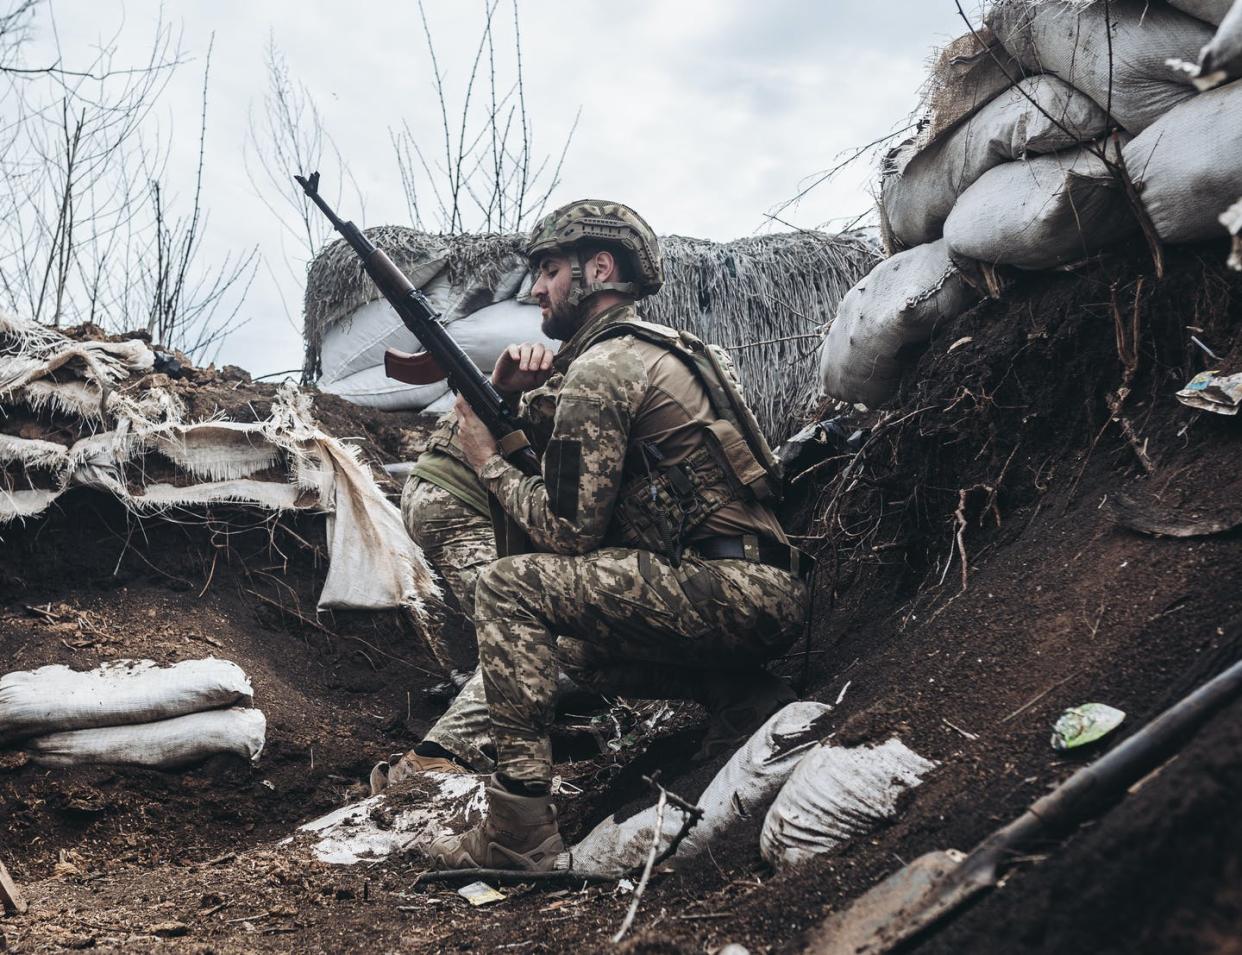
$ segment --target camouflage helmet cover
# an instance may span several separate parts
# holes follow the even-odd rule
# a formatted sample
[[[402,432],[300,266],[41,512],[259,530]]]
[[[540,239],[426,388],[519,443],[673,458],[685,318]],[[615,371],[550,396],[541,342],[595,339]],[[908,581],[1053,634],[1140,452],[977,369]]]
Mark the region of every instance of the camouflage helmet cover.
[[[533,228],[524,252],[534,268],[541,256],[554,251],[571,252],[575,247],[596,244],[617,247],[627,252],[637,274],[634,282],[582,284],[581,260],[571,256],[574,269],[574,287],[570,297],[579,300],[595,292],[610,289],[641,297],[653,294],[661,288],[664,280],[658,240],[654,232],[641,216],[624,204],[602,200],[578,200],[558,208],[541,219]]]

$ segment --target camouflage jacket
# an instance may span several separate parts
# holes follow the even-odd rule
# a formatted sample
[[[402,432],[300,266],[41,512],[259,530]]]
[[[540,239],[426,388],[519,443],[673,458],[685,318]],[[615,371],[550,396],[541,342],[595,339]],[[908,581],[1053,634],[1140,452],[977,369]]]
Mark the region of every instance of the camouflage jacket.
[[[636,492],[634,476],[642,473],[641,456],[633,453],[637,443],[656,444],[669,464],[685,459],[702,445],[701,424],[711,416],[706,395],[680,360],[667,351],[628,335],[606,338],[584,348],[606,324],[637,319],[633,305],[620,305],[595,317],[560,347],[549,382],[524,396],[524,416],[541,431],[551,417],[541,475],[527,477],[496,454],[480,469],[479,478],[540,550],[563,554],[583,554],[607,545],[641,546],[614,521],[620,494]],[[734,495],[721,489],[721,499],[729,498],[692,537],[756,533],[783,541],[785,537],[773,514],[765,506],[733,500]]]

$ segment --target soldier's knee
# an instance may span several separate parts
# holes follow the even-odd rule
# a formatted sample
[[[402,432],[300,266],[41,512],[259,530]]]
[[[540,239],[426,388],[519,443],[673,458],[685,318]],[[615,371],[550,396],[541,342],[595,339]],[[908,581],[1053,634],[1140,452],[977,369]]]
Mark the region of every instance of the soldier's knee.
[[[480,572],[476,586],[475,595],[476,613],[481,614],[505,602],[507,597],[513,596],[514,591],[521,588],[523,557],[519,555],[500,558],[487,566]]]

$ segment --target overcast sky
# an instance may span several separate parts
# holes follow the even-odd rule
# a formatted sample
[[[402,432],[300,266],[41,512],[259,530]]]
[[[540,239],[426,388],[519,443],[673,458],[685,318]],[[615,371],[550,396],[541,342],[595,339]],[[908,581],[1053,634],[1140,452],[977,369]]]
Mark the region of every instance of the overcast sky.
[[[526,96],[536,156],[558,154],[580,107],[582,113],[550,205],[585,196],[615,198],[635,206],[658,232],[725,240],[776,227],[764,215],[842,157],[903,125],[915,104],[930,52],[964,30],[952,0],[630,0],[518,0]],[[242,312],[249,322],[226,342],[220,358],[260,374],[301,366],[301,340],[285,310],[300,324],[297,246],[256,196],[242,160],[250,111],[260,111],[267,83],[263,56],[270,36],[287,59],[291,79],[304,83],[365,196],[365,218],[348,192],[342,213],[364,225],[409,222],[389,131],[406,123],[432,152],[443,152],[443,129],[417,3],[217,0],[167,5],[163,16],[179,31],[185,63],[176,71],[156,114],[164,131],[175,131],[169,179],[184,200],[192,190],[203,65],[213,35],[204,192],[209,215],[204,259],[258,244],[270,267],[260,271]],[[142,57],[161,9],[155,0],[51,0],[65,65],[85,58],[102,40],[120,31],[121,59]],[[424,0],[454,124],[484,21],[484,0]],[[869,208],[873,166],[860,162],[781,215],[799,227],[840,224]],[[495,17],[498,87],[512,78],[513,0],[500,0]],[[53,55],[50,19],[43,14],[26,57],[28,64]],[[326,180],[340,176],[327,160],[321,170]]]

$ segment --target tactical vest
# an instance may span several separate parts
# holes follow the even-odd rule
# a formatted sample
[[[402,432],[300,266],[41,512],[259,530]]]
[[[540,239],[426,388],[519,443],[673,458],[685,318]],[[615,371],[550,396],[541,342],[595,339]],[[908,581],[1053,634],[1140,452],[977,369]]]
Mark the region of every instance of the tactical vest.
[[[656,445],[645,441],[629,449],[614,515],[616,542],[652,550],[679,564],[684,546],[696,527],[721,508],[734,501],[751,501],[774,505],[780,499],[782,468],[773,454],[739,388],[711,348],[693,334],[640,320],[623,320],[608,324],[582,344],[579,355],[601,341],[627,334],[664,349],[676,356],[704,389],[716,420],[702,427],[703,444],[676,466],[666,466]]]

